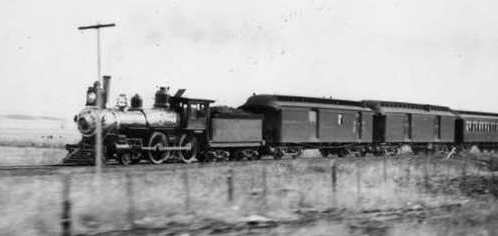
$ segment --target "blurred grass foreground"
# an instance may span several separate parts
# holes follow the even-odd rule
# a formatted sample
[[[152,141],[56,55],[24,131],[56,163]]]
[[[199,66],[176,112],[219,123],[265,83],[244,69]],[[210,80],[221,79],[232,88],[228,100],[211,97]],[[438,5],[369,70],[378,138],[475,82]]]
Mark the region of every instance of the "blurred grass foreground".
[[[301,159],[281,161],[268,161],[200,165],[194,168],[167,169],[163,168],[145,171],[140,168],[116,168],[105,171],[99,176],[89,173],[72,173],[65,169],[45,175],[0,175],[0,212],[2,216],[0,231],[7,235],[54,235],[58,234],[109,235],[179,235],[202,234],[229,235],[247,234],[274,235],[400,235],[445,235],[462,234],[497,235],[498,230],[497,183],[494,173],[463,160],[444,160],[435,157],[413,157],[388,158],[364,158],[329,160],[325,159]]]

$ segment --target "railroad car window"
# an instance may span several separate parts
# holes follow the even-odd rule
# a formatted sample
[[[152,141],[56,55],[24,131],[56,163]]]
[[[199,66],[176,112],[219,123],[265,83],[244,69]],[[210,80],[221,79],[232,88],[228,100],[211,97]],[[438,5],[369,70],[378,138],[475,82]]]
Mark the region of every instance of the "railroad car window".
[[[357,115],[357,121],[356,121],[358,133],[358,139],[362,139],[363,133],[363,125],[362,120],[363,122],[362,113],[363,112],[358,112]]]
[[[312,128],[313,132],[312,136],[316,138],[319,138],[319,134],[318,121],[319,121],[318,116],[318,110],[317,110],[314,109],[309,111],[309,121]]]
[[[317,121],[317,111],[313,110],[310,110],[309,113],[309,122],[312,123],[316,123]]]
[[[467,132],[470,132],[471,130],[471,125],[468,121],[464,124],[466,124],[466,128]]]
[[[343,125],[344,121],[344,119],[343,114],[338,114],[337,124],[341,126]]]
[[[207,113],[206,110],[206,106],[203,104],[191,104],[191,108],[190,119],[193,120],[205,117]]]

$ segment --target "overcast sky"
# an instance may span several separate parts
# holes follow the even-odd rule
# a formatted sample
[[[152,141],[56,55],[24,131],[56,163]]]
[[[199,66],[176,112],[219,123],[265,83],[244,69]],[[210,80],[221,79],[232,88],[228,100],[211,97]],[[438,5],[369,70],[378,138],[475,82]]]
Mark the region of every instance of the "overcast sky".
[[[86,88],[96,79],[96,32],[80,32],[76,28],[82,25],[114,22],[118,27],[103,30],[103,73],[113,75],[111,100],[113,104],[118,93],[141,93],[149,106],[158,85],[171,86],[172,90],[187,88],[186,96],[213,99],[219,104],[238,106],[254,92],[352,99],[379,99],[438,104],[459,108],[498,112],[498,2],[489,0],[338,0],[291,1],[287,0],[177,0],[106,1],[96,0],[75,1],[61,0],[3,0],[0,4],[0,113],[15,113],[56,116],[70,118],[83,106]]]

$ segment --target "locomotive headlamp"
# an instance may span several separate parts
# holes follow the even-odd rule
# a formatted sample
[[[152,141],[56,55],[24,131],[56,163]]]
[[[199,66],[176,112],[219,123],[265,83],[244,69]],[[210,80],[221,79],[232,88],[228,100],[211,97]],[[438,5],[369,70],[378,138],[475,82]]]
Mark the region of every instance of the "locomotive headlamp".
[[[87,103],[88,105],[92,104],[90,105],[95,105],[96,103],[97,96],[95,92],[88,92],[87,95]]]

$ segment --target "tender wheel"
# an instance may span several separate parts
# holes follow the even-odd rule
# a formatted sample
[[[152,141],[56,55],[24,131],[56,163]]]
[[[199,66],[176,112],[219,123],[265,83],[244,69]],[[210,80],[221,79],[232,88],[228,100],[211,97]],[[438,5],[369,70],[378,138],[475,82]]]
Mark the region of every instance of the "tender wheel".
[[[303,152],[304,151],[300,148],[297,148],[295,153],[290,156],[294,159],[295,159],[301,156]]]
[[[230,151],[230,158],[228,159],[235,161],[239,161],[244,160],[245,157],[243,153],[243,150],[234,150]]]
[[[154,132],[149,140],[149,146],[153,149],[148,151],[148,156],[151,163],[156,164],[160,164],[171,157],[171,151],[165,151],[160,149],[168,146],[168,141],[167,137],[164,133],[158,132]]]
[[[196,137],[192,135],[189,135],[186,134],[182,135],[179,142],[179,146],[181,147],[185,147],[190,146],[190,150],[181,150],[179,153],[179,157],[182,162],[186,163],[190,163],[194,161],[199,153],[199,144]]]
[[[327,158],[330,153],[327,149],[319,149],[319,151],[322,157]]]
[[[134,152],[133,154],[132,152],[131,159],[131,164],[136,164],[140,162],[142,158],[143,154],[140,152]]]
[[[274,154],[273,156],[275,160],[279,160],[282,159],[283,155],[284,157],[284,152],[283,154],[282,150],[278,149],[277,150]]]
[[[120,164],[125,165],[130,165],[132,162],[132,155],[129,153],[122,153],[117,157],[119,157],[118,160]]]

